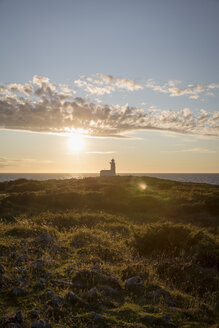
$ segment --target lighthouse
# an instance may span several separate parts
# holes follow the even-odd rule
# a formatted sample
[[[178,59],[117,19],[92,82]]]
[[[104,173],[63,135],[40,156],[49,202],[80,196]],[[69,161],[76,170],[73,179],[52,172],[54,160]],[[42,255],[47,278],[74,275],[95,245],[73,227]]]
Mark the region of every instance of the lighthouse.
[[[110,167],[111,169],[112,175],[116,175],[116,172],[115,161],[113,158],[110,163]]]
[[[113,158],[110,163],[110,170],[101,170],[100,172],[100,176],[116,176],[116,168],[115,161]]]

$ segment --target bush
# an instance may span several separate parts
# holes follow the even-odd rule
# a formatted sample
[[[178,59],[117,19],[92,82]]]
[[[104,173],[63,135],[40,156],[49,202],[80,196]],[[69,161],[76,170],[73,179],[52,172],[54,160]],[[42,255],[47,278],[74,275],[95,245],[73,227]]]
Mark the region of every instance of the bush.
[[[189,225],[165,223],[156,223],[147,226],[144,231],[140,231],[134,234],[134,245],[140,254],[141,255],[146,256],[157,253],[162,253],[171,256],[180,255],[184,254],[191,257],[196,262],[203,266],[212,267],[219,267],[219,244],[214,237],[203,230],[199,230],[196,228]]]

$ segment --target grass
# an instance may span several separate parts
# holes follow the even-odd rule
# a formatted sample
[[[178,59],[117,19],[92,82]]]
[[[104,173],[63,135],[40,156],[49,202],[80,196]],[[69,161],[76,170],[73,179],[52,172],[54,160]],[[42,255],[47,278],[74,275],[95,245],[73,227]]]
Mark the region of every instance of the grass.
[[[187,327],[215,327],[219,319],[217,309],[219,298],[219,244],[218,240],[219,234],[218,226],[219,218],[219,190],[218,186],[160,180],[155,178],[117,177],[113,178],[88,178],[80,180],[66,180],[30,181],[23,179],[12,182],[0,183],[0,259],[5,268],[6,281],[0,279],[0,316],[14,314],[16,310],[22,309],[25,319],[24,327],[28,327],[32,320],[30,311],[37,308],[44,318],[48,317],[53,327],[88,327],[90,322],[96,323],[91,313],[95,312],[103,315],[99,327],[132,327],[137,324],[148,327],[142,318],[147,315],[152,317],[152,326]],[[54,294],[63,297],[72,290],[82,299],[86,300],[88,289],[57,285],[56,281],[64,280],[71,283],[77,272],[91,267],[98,268],[102,274],[111,275],[116,278],[122,287],[117,296],[111,296],[110,300],[99,288],[96,295],[97,300],[89,305],[76,305],[72,307],[67,305],[53,309],[46,296],[47,290],[52,290]],[[144,281],[144,287],[138,295],[125,289],[125,280],[134,276],[140,276]],[[55,248],[51,246],[45,248],[34,245],[34,238],[45,232],[49,233],[54,240]],[[10,291],[13,286],[21,284],[18,279],[23,278],[27,283],[25,296],[12,297]],[[45,269],[39,272],[33,269],[33,264],[38,260],[46,261]],[[37,281],[50,272],[52,278],[47,278],[45,288],[37,288]],[[163,315],[170,316],[170,323],[163,323]],[[144,191],[138,187],[141,183],[148,185]]]

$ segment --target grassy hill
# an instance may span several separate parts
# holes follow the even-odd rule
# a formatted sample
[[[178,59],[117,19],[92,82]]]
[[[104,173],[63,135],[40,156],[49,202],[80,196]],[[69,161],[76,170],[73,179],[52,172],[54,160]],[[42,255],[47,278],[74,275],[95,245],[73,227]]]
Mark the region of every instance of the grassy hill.
[[[154,178],[122,177],[116,177],[37,181],[21,179],[14,181],[0,183],[0,327],[41,327],[133,327],[217,327],[219,307],[219,187],[205,184],[183,183]]]

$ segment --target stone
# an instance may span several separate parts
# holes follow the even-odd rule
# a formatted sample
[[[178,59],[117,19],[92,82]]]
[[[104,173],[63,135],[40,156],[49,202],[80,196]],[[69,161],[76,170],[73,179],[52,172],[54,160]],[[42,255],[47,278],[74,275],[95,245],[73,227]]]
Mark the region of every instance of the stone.
[[[32,321],[31,328],[50,328],[52,327],[48,320],[46,319],[40,319],[42,320],[37,320],[33,322]]]
[[[86,292],[84,296],[86,300],[90,303],[96,304],[101,303],[102,303],[103,299],[102,301],[102,294],[100,290],[95,287],[91,289]]]
[[[14,296],[23,296],[25,294],[25,290],[19,287],[15,287],[11,290],[11,294]]]
[[[27,273],[27,269],[24,267],[20,266],[15,268],[15,273],[22,274],[22,275],[26,275]]]
[[[0,318],[0,327],[13,328],[20,328],[22,323],[24,322],[24,318],[22,312],[23,311],[19,311],[13,316],[7,316]]]
[[[19,323],[23,323],[24,322],[24,318],[22,312],[23,311],[18,311],[15,315],[15,321]]]
[[[27,240],[23,239],[20,241],[20,245],[23,246],[27,246],[29,243]]]
[[[170,323],[170,319],[169,315],[165,314],[161,317],[157,317],[152,315],[147,314],[142,316],[142,323],[148,326],[166,327],[171,328],[175,327],[174,325]]]
[[[51,298],[54,294],[54,291],[50,290],[49,290],[44,294],[47,299]]]
[[[166,299],[170,300],[171,295],[170,294],[169,292],[164,290],[165,289],[159,288],[157,289],[156,289],[148,293],[147,293],[146,297],[149,297],[147,298],[154,300],[152,301],[158,302],[160,299],[162,297]]]
[[[109,286],[103,285],[104,286],[100,286],[99,290],[100,289],[105,295],[113,298],[119,296],[119,294],[118,290],[115,289]]]
[[[71,303],[73,305],[81,303],[83,303],[83,302],[80,297],[79,297],[74,293],[70,291],[66,296],[66,298],[65,296],[67,302]]]
[[[134,293],[138,293],[142,291],[144,288],[144,283],[143,279],[139,276],[135,276],[133,277],[132,277],[128,279],[127,280],[125,284],[125,288]]]
[[[16,279],[19,283],[21,285],[24,287],[25,287],[27,283],[25,279],[21,277],[16,277]]]
[[[19,255],[16,260],[16,264],[19,265],[21,265],[26,262],[28,258],[27,257],[26,255]]]
[[[83,288],[90,288],[99,285],[108,285],[112,287],[117,289],[121,289],[121,285],[115,277],[110,276],[100,273],[95,270],[89,270],[85,269],[76,273],[75,277],[72,280],[73,284],[78,287]]]
[[[54,307],[58,307],[62,305],[63,303],[63,298],[62,298],[59,296],[53,296],[51,300],[51,305]]]
[[[34,243],[40,245],[42,247],[49,247],[53,246],[54,242],[54,241],[50,234],[48,233],[43,233],[39,235],[34,239]]]
[[[54,244],[51,250],[51,253],[54,255],[58,254],[62,252],[62,249],[59,245],[55,244]]]
[[[142,318],[142,322],[147,325],[159,325],[161,323],[161,319],[156,317],[152,315],[146,314],[148,315],[144,315]]]
[[[41,288],[45,288],[46,284],[46,279],[42,278],[40,278],[37,283],[36,285],[37,287],[43,289]]]
[[[37,310],[31,310],[30,313],[31,318],[35,319],[39,319],[40,315],[40,312]]]
[[[92,323],[93,323],[97,326],[100,327],[98,326],[102,327],[106,327],[107,326],[107,322],[106,318],[102,316],[102,315],[98,313],[93,312],[91,313]]]
[[[32,268],[37,271],[40,271],[44,269],[45,265],[46,264],[44,260],[36,260],[36,261],[32,263]]]

